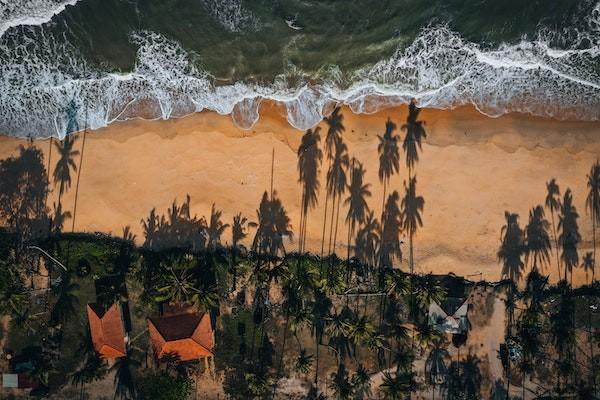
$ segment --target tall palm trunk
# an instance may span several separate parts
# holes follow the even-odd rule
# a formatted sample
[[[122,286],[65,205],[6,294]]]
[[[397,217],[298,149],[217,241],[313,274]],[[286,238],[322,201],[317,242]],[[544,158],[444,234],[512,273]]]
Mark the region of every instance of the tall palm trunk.
[[[331,210],[332,208],[330,226],[329,238],[328,251],[328,255],[332,254],[331,244],[332,245],[333,234],[334,220],[336,212],[336,203],[337,193],[335,192],[334,191],[332,201],[332,205]]]
[[[558,274],[558,278],[560,281],[561,273],[560,262],[559,251],[558,240],[556,226],[554,216],[554,212],[551,208],[551,218],[553,229],[554,238],[556,254],[556,258]]]
[[[322,237],[321,252],[320,257],[321,255],[321,274],[322,272],[322,267],[323,263],[322,262],[324,255],[324,248],[326,229],[327,220],[328,202],[329,196],[326,192],[325,207],[323,222]]]
[[[81,172],[82,168],[82,164],[84,153],[86,139],[87,133],[87,129],[84,129],[83,139],[80,157],[80,159],[77,178],[74,205],[72,223],[72,231],[73,233],[75,229],[76,213],[78,197],[79,188]],[[86,118],[86,124],[87,122],[87,116]]]
[[[299,243],[299,247],[298,251],[301,255],[303,251],[303,226],[305,210],[304,204],[305,202],[305,189],[306,188],[302,187],[301,204],[300,222]]]
[[[47,175],[48,179],[47,183],[48,187],[50,186],[50,182],[51,170],[50,172],[51,166],[52,147],[53,143],[53,138],[51,135],[49,142],[48,160]],[[47,208],[47,202],[49,190],[47,190],[45,197],[44,204]]]
[[[337,238],[339,222],[339,217],[341,206],[341,196],[342,195],[338,196],[337,209],[336,222],[334,235],[333,246],[333,251],[335,252],[337,242]]]
[[[316,353],[316,358],[315,371],[314,382],[315,388],[319,389],[318,388],[319,366],[319,352],[320,348],[318,335],[315,333]]]

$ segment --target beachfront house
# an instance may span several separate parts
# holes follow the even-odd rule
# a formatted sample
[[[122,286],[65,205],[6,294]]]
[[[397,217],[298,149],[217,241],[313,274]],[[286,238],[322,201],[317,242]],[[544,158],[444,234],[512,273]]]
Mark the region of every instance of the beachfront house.
[[[93,346],[101,357],[107,359],[113,359],[126,356],[126,337],[120,305],[116,303],[112,304],[108,309],[99,304],[94,303],[87,305],[87,312]]]
[[[211,319],[209,314],[190,310],[186,310],[175,313],[166,313],[159,317],[153,317],[148,319],[148,327],[153,349],[156,357],[159,360],[165,357],[174,356],[180,361],[204,360],[206,369],[213,362],[215,341],[214,332]]]
[[[466,335],[468,330],[468,320],[469,304],[467,292],[469,286],[465,280],[452,274],[444,276],[437,276],[437,282],[445,290],[446,294],[445,298],[439,302],[431,301],[428,312],[429,324],[437,330],[444,333],[456,335]]]
[[[444,333],[455,334],[464,334],[467,332],[468,324],[467,316],[469,307],[466,299],[451,297],[452,298],[447,298],[438,304],[437,302],[433,301],[429,307],[429,323],[437,330]]]

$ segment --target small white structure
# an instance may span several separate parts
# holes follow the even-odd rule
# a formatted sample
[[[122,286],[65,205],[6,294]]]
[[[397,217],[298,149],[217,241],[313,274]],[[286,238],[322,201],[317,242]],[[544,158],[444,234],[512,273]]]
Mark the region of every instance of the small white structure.
[[[2,374],[2,387],[5,388],[17,388],[19,387],[18,382],[18,374]]]
[[[463,334],[467,332],[468,324],[467,315],[469,307],[468,301],[463,298],[449,297],[440,303],[432,302],[429,307],[429,324],[437,330],[441,332],[453,334]]]

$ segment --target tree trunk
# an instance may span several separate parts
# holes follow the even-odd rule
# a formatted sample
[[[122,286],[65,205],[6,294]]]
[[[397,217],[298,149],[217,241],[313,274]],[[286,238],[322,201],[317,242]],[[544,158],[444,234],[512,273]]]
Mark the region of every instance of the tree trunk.
[[[328,252],[327,256],[332,254],[331,245],[332,245],[333,233],[334,222],[336,211],[336,202],[337,194],[334,192],[332,200],[331,213],[330,228],[329,237]]]
[[[80,161],[78,171],[77,179],[75,196],[73,213],[72,222],[72,232],[74,232],[75,226],[75,222],[77,205],[79,188],[81,172],[82,168],[82,164],[84,153],[85,143],[86,141],[87,129],[84,129],[83,139],[80,157]]]
[[[341,207],[341,195],[338,199],[337,208],[336,222],[334,234],[333,249],[334,254],[335,252],[337,242],[337,238],[339,222],[339,215]]]
[[[322,262],[324,255],[324,246],[326,230],[327,215],[328,207],[328,202],[329,196],[327,192],[326,193],[325,208],[323,222],[322,238],[321,255],[320,253],[321,259],[321,275],[322,273],[322,268],[323,262]]]
[[[319,366],[319,340],[316,333],[315,334],[316,352],[316,356],[315,371],[314,382],[315,388],[317,388],[318,390],[317,384],[318,386]]]
[[[303,185],[302,189],[301,202],[300,207],[301,205],[300,223],[299,242],[298,246],[299,246],[298,252],[301,254],[303,250],[302,251],[303,239],[303,226],[305,210],[304,204],[305,202],[305,189]]]
[[[559,251],[558,240],[555,222],[554,217],[554,212],[551,208],[551,217],[553,229],[555,246],[556,254],[556,258],[558,274],[558,278],[560,281],[561,273],[560,262]]]

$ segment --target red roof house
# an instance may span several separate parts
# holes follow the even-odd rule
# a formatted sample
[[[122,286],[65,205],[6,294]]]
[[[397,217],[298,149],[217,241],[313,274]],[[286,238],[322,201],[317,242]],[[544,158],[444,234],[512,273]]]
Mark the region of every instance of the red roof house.
[[[168,354],[174,354],[178,357],[180,361],[186,361],[212,357],[215,343],[213,327],[212,326],[210,315],[206,313],[199,313],[198,312],[149,318],[148,323],[149,332],[156,357],[159,359]]]
[[[102,358],[118,358],[126,356],[125,335],[120,306],[114,303],[107,311],[103,306],[96,304],[87,304],[87,312],[89,321],[92,340],[95,350],[99,353]]]

